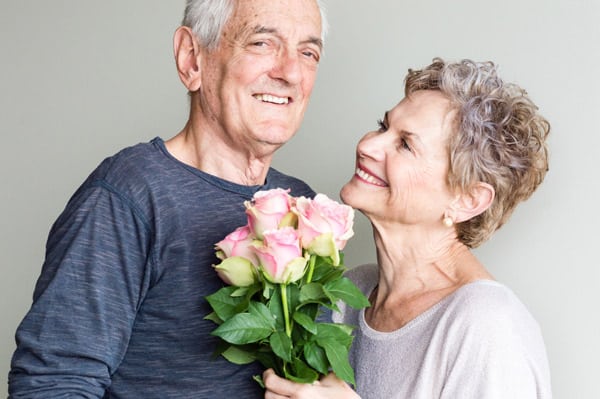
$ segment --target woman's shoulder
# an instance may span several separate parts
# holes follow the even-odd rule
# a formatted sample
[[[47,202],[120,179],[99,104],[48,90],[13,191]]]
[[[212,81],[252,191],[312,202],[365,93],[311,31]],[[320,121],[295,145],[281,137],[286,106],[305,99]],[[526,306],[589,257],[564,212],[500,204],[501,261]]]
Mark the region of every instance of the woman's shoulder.
[[[539,325],[525,305],[512,290],[505,285],[491,280],[479,280],[460,287],[448,300],[446,314],[456,323],[461,324],[471,330],[478,330],[482,333],[492,333],[503,334],[508,333],[512,335],[520,331],[529,336],[531,332],[539,334]]]
[[[379,277],[379,273],[377,264],[364,264],[349,269],[345,274],[365,295],[369,295],[377,283]]]
[[[444,330],[445,347],[454,364],[461,363],[470,365],[464,370],[471,369],[480,370],[481,377],[475,380],[483,387],[496,391],[500,389],[509,390],[511,394],[502,397],[526,397],[515,392],[538,392],[538,397],[550,397],[550,380],[547,356],[542,333],[538,323],[523,303],[511,289],[500,283],[489,280],[481,280],[463,286],[452,295],[442,321],[438,326]]]

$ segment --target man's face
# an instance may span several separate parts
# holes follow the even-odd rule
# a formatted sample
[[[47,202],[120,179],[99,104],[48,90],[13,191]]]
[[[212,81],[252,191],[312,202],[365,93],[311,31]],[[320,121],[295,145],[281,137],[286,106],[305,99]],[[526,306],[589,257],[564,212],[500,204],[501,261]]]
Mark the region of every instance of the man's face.
[[[198,99],[210,129],[232,147],[250,151],[256,156],[269,155],[291,138],[300,126],[315,80],[322,49],[320,12],[315,0],[246,0],[238,2],[228,23],[224,28],[219,47],[212,52],[203,51],[201,65],[202,80]]]

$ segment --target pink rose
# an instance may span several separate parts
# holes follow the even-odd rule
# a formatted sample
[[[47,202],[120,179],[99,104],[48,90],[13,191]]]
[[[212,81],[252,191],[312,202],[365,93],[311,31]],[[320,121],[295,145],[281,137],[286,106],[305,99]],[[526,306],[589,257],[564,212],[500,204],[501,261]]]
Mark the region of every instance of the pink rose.
[[[214,245],[217,250],[216,255],[219,259],[223,260],[230,257],[243,257],[247,259],[255,265],[257,265],[256,257],[251,245],[255,238],[251,233],[249,226],[244,226],[238,228],[228,235],[221,241]]]
[[[233,285],[240,287],[245,287],[254,284],[258,279],[258,275],[256,267],[251,261],[246,258],[239,256],[233,256],[224,260],[218,265],[214,266],[215,269],[218,275],[226,284]]]
[[[248,217],[248,224],[250,228],[259,239],[262,239],[264,231],[279,228],[282,221],[290,226],[287,215],[289,214],[292,201],[292,197],[288,194],[289,190],[279,189],[260,191],[255,194],[252,201],[246,201],[244,204],[246,208],[246,213]]]
[[[306,249],[311,253],[321,256],[332,256],[335,265],[339,264],[339,251],[345,247],[347,240],[353,236],[353,229],[354,211],[350,206],[339,203],[330,199],[325,194],[317,194],[313,200],[302,197],[298,198],[292,211],[298,215],[298,231],[301,238],[302,247]]]
[[[263,232],[264,239],[262,243],[256,241],[253,246],[261,269],[267,280],[273,283],[283,283],[285,284],[296,281],[303,276],[307,260],[302,255],[302,250],[297,231],[291,227],[285,227],[280,229],[268,230]]]

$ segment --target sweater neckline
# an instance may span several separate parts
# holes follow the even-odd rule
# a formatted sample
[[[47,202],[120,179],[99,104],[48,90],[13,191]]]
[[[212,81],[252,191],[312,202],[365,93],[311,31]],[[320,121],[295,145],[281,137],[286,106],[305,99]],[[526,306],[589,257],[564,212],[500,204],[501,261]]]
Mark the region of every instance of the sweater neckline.
[[[210,174],[186,164],[174,157],[167,149],[164,140],[160,137],[155,137],[151,142],[164,156],[179,167],[184,169],[188,172],[200,178],[210,184],[226,191],[242,195],[246,197],[251,198],[257,191],[268,189],[272,168],[269,168],[265,181],[265,184],[248,186],[235,183]]]
[[[452,301],[456,296],[472,287],[482,285],[490,285],[498,287],[504,286],[495,280],[479,279],[466,284],[460,287],[456,290],[436,303],[403,326],[395,330],[387,332],[377,330],[373,328],[366,322],[365,313],[365,308],[361,309],[359,313],[359,322],[360,328],[363,333],[371,338],[380,339],[392,339],[405,334],[425,322],[435,314],[437,310]],[[369,289],[369,295],[374,290],[375,285]]]

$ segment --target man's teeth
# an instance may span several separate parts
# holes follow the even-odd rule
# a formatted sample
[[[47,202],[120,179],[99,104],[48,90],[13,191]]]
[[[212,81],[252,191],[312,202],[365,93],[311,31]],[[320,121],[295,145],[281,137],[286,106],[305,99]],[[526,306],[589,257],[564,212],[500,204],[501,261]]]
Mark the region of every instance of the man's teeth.
[[[366,181],[372,184],[380,186],[385,186],[380,180],[370,175],[358,167],[356,170],[356,174],[361,178]]]
[[[288,101],[288,97],[279,97],[267,94],[258,94],[254,95],[255,98],[262,101],[267,102],[278,104],[287,104],[289,100]]]

